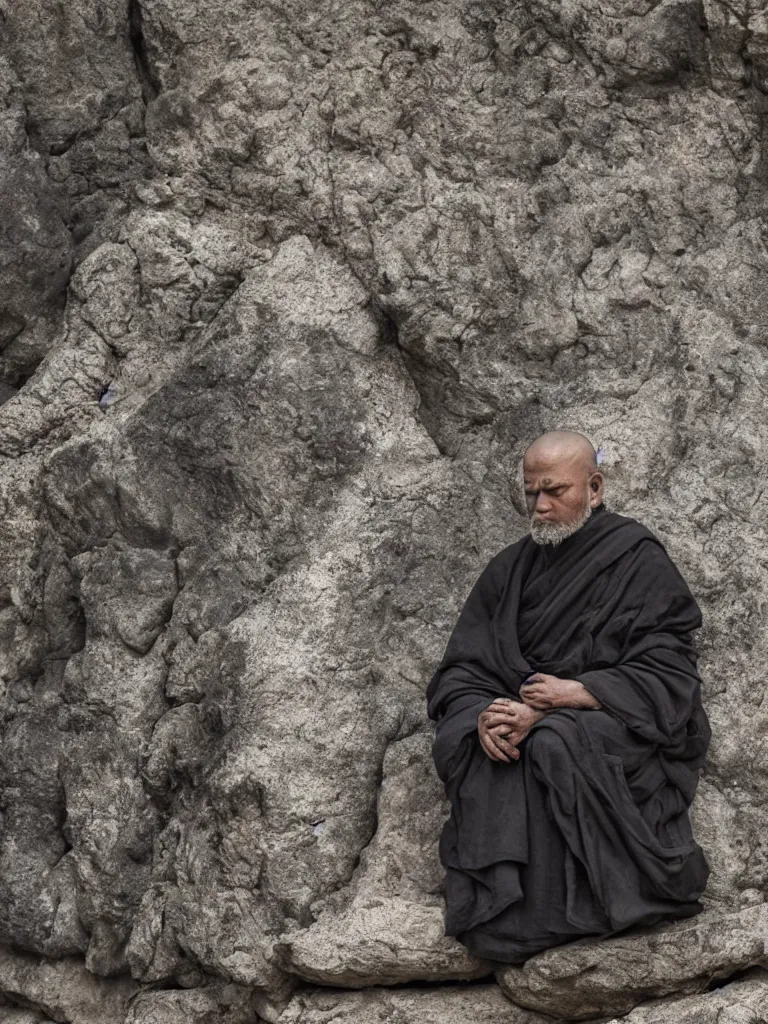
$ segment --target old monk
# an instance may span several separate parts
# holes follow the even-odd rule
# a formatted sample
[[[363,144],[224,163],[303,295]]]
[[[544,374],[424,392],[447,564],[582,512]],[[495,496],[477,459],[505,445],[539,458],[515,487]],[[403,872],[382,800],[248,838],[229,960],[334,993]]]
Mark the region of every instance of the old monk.
[[[699,607],[659,540],[636,520],[608,512],[603,505],[604,482],[591,443],[581,434],[560,430],[540,436],[525,452],[523,470],[531,533],[493,557],[469,595],[428,689],[429,716],[437,720],[434,759],[452,808],[439,844],[446,873],[446,930],[479,957],[510,963],[520,962],[540,950],[587,935],[600,936],[696,913],[708,874],[708,863],[693,837],[688,814],[711,733],[702,704],[692,634],[701,622]]]

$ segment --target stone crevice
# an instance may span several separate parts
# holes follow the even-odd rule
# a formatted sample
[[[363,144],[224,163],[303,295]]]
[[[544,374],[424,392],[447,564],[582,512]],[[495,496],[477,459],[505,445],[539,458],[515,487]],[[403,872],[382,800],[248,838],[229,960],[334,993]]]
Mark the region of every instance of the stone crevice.
[[[148,53],[143,26],[143,15],[141,0],[128,0],[128,29],[130,42],[133,53],[137,75],[145,107],[156,99],[161,90],[161,85],[154,70]]]

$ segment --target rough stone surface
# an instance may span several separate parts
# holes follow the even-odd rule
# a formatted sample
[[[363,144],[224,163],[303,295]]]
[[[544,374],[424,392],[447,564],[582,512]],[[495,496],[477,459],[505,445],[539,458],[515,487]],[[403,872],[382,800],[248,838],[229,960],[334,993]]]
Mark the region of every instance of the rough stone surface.
[[[0,1004],[0,1020],[5,1024],[3,1014],[8,1014],[8,1023],[28,1024],[49,1019],[70,1024],[122,1024],[129,1002],[138,989],[137,983],[128,977],[107,980],[95,977],[86,969],[81,960],[70,958],[53,961],[42,961],[36,957],[3,947],[0,951],[0,990],[8,1001],[21,1003],[24,1010],[7,1010]]]
[[[37,1011],[18,1007],[0,1005],[0,1024],[50,1024],[51,1018],[45,1016]]]
[[[90,978],[121,993],[127,976],[162,993],[135,1003],[149,1014],[177,1013],[179,985],[204,1007],[212,984],[246,989],[272,1017],[307,980],[340,987],[477,978],[489,969],[439,934],[442,894],[435,846],[445,806],[431,767],[422,693],[462,600],[487,559],[525,529],[516,490],[518,457],[531,436],[554,425],[581,428],[606,449],[613,508],[639,517],[663,537],[705,610],[701,663],[715,736],[694,820],[713,867],[707,906],[715,917],[763,905],[768,887],[768,716],[764,704],[768,441],[766,113],[768,22],[762,9],[739,0],[528,0],[252,2],[188,0],[0,0],[0,939],[40,965],[79,965],[86,1017]],[[709,970],[711,950],[670,953],[669,974],[682,989]],[[715,968],[725,977],[765,933],[755,922]],[[454,999],[461,1020],[463,988],[420,992],[424,1007]],[[373,1010],[390,994],[328,996]],[[616,993],[632,989],[629,969],[613,964]],[[16,973],[0,981],[13,1004]]]
[[[581,941],[547,951],[530,959],[521,968],[507,967],[496,974],[503,991],[517,1003],[564,1019],[579,1020],[628,1011],[645,999],[677,993],[699,992],[712,981],[759,964],[768,965],[768,907],[762,905],[733,914],[706,913],[689,921],[679,922],[635,935],[599,941]]]
[[[512,1005],[504,997],[496,985],[475,985],[467,988],[457,987],[393,989],[376,989],[355,993],[315,990],[295,996],[284,1010],[274,1017],[275,1024],[324,1024],[331,1020],[340,1024],[380,1024],[385,1021],[400,1024],[521,1024],[547,1024],[548,1018]]]
[[[376,834],[361,856],[360,865],[348,890],[352,897],[345,904],[329,896],[327,906],[309,928],[286,936],[281,950],[283,966],[305,980],[330,985],[353,987],[417,980],[471,979],[490,974],[493,966],[470,955],[458,942],[443,935],[443,912],[438,896],[441,874],[434,837],[442,817],[442,795],[439,781],[429,767],[429,737],[421,731],[391,744],[386,752],[378,801]],[[424,894],[433,894],[432,899],[425,903]]]
[[[231,983],[209,985],[188,990],[161,991],[157,992],[150,991],[140,994],[131,1004],[124,1024],[214,1024],[252,1024],[257,1019],[249,991]]]
[[[743,980],[736,981],[714,991],[687,998],[654,1002],[619,1019],[626,1024],[763,1024],[768,1018],[768,973],[759,969],[752,972]],[[617,1019],[607,1024],[620,1024]]]

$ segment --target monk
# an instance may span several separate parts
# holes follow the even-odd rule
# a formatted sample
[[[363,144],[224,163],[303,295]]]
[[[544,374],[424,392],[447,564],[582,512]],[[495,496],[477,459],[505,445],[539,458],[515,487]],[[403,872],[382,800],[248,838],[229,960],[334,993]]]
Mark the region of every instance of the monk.
[[[452,809],[440,840],[440,858],[446,870],[446,930],[477,956],[506,963],[521,962],[536,952],[586,935],[601,936],[697,913],[710,868],[693,837],[688,814],[711,733],[702,704],[692,634],[702,622],[698,605],[658,539],[637,521],[607,511],[603,505],[604,481],[591,443],[581,434],[560,430],[537,438],[525,452],[523,469],[530,533],[492,558],[470,593],[428,689],[428,713],[437,723],[433,754]]]

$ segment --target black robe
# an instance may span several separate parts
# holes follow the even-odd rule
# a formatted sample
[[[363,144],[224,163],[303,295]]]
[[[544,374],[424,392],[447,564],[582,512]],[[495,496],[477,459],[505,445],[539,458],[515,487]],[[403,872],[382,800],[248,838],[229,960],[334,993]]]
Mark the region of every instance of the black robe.
[[[481,958],[518,963],[539,950],[586,935],[609,935],[630,927],[696,914],[709,871],[703,852],[693,839],[688,813],[710,738],[710,727],[702,705],[691,632],[701,625],[700,609],[660,542],[640,523],[599,507],[581,529],[556,547],[537,546],[528,535],[493,557],[469,595],[427,692],[430,717],[437,720],[433,756],[452,808],[440,840],[440,857],[446,870],[447,930]],[[520,684],[533,670],[579,680],[601,703],[601,709],[559,709],[548,713],[522,743],[519,762],[494,762],[482,751],[477,732],[477,715],[497,697],[519,699]]]

